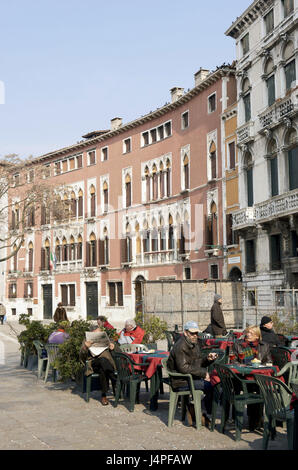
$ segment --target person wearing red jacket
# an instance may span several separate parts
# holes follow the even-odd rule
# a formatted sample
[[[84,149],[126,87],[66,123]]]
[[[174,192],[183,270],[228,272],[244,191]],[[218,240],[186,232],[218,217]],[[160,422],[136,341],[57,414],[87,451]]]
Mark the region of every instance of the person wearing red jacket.
[[[106,328],[111,329],[115,329],[108,321],[106,317],[104,316],[99,316],[97,319],[97,323],[99,328],[103,327]]]
[[[127,320],[126,320],[124,329],[120,332],[120,338],[118,339],[118,343],[121,344],[141,344],[144,336],[145,332],[141,327],[136,325],[135,321],[133,319],[129,319]]]

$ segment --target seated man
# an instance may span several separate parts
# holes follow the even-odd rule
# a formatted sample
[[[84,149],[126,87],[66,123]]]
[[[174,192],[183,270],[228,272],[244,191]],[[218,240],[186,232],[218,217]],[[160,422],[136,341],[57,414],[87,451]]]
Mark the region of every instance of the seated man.
[[[198,335],[199,329],[197,323],[193,321],[189,321],[184,326],[184,332],[180,339],[175,343],[171,351],[167,362],[167,366],[170,371],[186,374],[191,374],[193,377],[195,390],[203,390],[205,397],[202,404],[205,409],[202,418],[202,423],[208,427],[210,423],[210,419],[207,414],[211,415],[212,409],[212,401],[213,389],[210,383],[210,378],[206,368],[217,357],[217,353],[209,353],[206,359],[203,359],[198,342]],[[187,380],[172,377],[172,386],[174,390],[180,391],[189,389]],[[189,405],[187,416],[189,424],[191,425],[195,422],[194,406]]]
[[[118,341],[119,344],[141,344],[144,336],[145,332],[141,327],[136,325],[135,321],[133,319],[129,319],[127,320],[126,320],[124,329],[121,331],[119,340]]]
[[[104,327],[102,328],[114,329],[114,327],[110,324],[105,316],[99,316],[97,319],[97,323],[99,328]]]
[[[273,346],[275,345],[279,346],[283,345],[282,341],[279,338],[275,332],[273,328],[273,322],[271,318],[267,316],[263,316],[261,320],[260,327],[262,339],[263,342]]]
[[[101,400],[102,405],[105,406],[109,404],[109,402],[106,396],[108,389],[109,378],[110,379],[115,382],[115,375],[116,367],[112,355],[112,351],[117,347],[114,343],[110,341],[106,333],[102,331],[95,331],[92,333],[86,331],[86,340],[84,340],[80,351],[80,360],[85,364],[88,359],[88,366],[85,375],[89,375],[93,373],[98,373],[99,375],[102,393]],[[119,345],[118,350],[120,351]]]
[[[59,326],[57,330],[51,333],[48,339],[48,343],[53,344],[61,344],[65,342],[69,337],[69,334],[65,332],[65,322],[61,322],[58,326]]]

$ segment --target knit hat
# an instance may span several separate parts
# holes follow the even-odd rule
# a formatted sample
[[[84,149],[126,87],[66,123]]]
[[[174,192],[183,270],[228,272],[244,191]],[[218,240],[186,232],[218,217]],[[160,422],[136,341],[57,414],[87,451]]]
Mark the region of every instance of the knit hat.
[[[261,320],[260,326],[262,326],[272,321],[272,319],[271,318],[267,316],[263,316]]]
[[[188,321],[184,326],[184,330],[190,331],[192,333],[199,332],[199,328],[196,322],[192,321]]]
[[[215,294],[214,297],[214,301],[217,301],[222,298],[222,296],[218,294]]]

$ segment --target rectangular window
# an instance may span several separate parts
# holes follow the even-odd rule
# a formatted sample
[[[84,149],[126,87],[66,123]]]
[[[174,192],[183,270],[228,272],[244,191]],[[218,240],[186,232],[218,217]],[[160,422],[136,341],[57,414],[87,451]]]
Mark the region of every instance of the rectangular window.
[[[69,160],[69,169],[71,170],[75,169],[75,161],[74,157],[71,157]]]
[[[68,160],[64,160],[63,162],[62,160],[62,168],[63,172],[67,172],[68,170]]]
[[[158,139],[160,140],[164,139],[164,128],[163,126],[159,126],[157,129],[158,135]]]
[[[181,115],[181,128],[184,129],[188,128],[189,126],[189,112],[187,111],[185,112]]]
[[[281,236],[279,233],[278,235],[274,235],[270,236],[270,252],[271,266],[271,270],[280,270],[281,268]]]
[[[94,165],[96,162],[96,154],[95,150],[88,152],[88,165]]]
[[[248,273],[255,272],[256,268],[255,263],[255,241],[253,240],[248,240],[245,242],[246,254],[246,272]]]
[[[16,308],[12,308],[11,311],[12,315],[16,315]]]
[[[272,9],[269,13],[265,15],[264,20],[265,24],[266,34],[267,36],[272,30],[273,32],[274,26],[274,10]]]
[[[251,117],[251,106],[250,97],[250,93],[249,93],[243,97],[244,107],[245,118],[245,122],[246,122],[250,121]]]
[[[235,169],[235,142],[231,142],[230,144],[229,142],[229,169]]]
[[[57,175],[61,174],[61,161],[57,162],[55,162],[55,174]]]
[[[278,162],[277,157],[275,157],[270,160],[270,164],[271,182],[271,196],[276,196],[279,194],[278,181]]]
[[[216,95],[215,93],[210,96],[209,95],[208,102],[208,112],[211,113],[215,111],[216,109]]]
[[[184,272],[184,274],[185,280],[191,280],[191,268],[189,267],[185,267]]]
[[[16,174],[13,176],[14,186],[18,186],[20,183],[20,175],[18,174]]]
[[[283,2],[284,16],[285,18],[293,12],[294,8],[294,0],[282,0]]]
[[[61,301],[64,306],[75,306],[75,285],[73,284],[63,284],[59,287],[61,287]]]
[[[165,127],[165,137],[167,137],[171,136],[172,132],[171,122],[167,122],[164,127]]]
[[[275,294],[275,303],[277,307],[284,307],[285,303],[284,292],[282,291],[276,291]]]
[[[270,107],[275,101],[275,76],[273,75],[267,79],[267,83],[268,101],[268,106]]]
[[[153,129],[150,131],[151,143],[155,143],[157,140],[157,133],[156,129]]]
[[[82,155],[78,155],[76,158],[76,162],[78,170],[80,168],[82,168]]]
[[[123,141],[123,153],[127,153],[131,152],[131,138],[128,138]]]
[[[149,134],[148,132],[144,132],[142,135],[143,145],[144,146],[149,144]]]
[[[32,308],[27,308],[27,315],[32,316],[33,315],[33,311]]]
[[[241,42],[242,50],[242,54],[244,55],[248,53],[249,51],[249,34],[247,34],[242,38]]]
[[[27,281],[29,282],[25,282],[24,287],[24,298],[33,298],[33,282],[31,281]]]
[[[285,66],[286,85],[286,90],[287,90],[291,89],[293,82],[297,81],[296,80],[296,70],[295,59],[294,59]]]
[[[219,277],[218,269],[218,265],[216,264],[210,266],[210,275],[211,279],[218,279]]]
[[[112,306],[123,306],[123,287],[122,282],[108,282],[109,300],[109,305]]]
[[[253,182],[253,167],[249,167],[246,172],[247,193],[247,205],[248,207],[252,207],[254,203],[254,199]]]
[[[249,290],[251,291],[247,291],[247,300],[248,306],[255,306],[256,304],[256,294],[254,290]]]
[[[298,147],[291,149],[288,153],[289,177],[289,190],[293,190],[298,188]]]
[[[51,175],[50,169],[50,165],[45,165],[43,173],[43,178],[45,178],[45,179],[50,177]]]
[[[33,183],[34,179],[34,170],[32,169],[28,172],[27,179],[28,183]]]
[[[108,147],[104,147],[106,148],[102,148],[101,151],[101,160],[103,161],[107,161],[108,159]]]

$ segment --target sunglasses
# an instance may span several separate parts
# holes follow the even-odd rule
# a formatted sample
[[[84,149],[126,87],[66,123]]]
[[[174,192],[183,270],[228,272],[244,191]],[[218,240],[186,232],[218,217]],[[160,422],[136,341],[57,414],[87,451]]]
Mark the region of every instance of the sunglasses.
[[[190,332],[188,329],[188,333],[193,336],[196,335],[198,335],[198,332]]]

